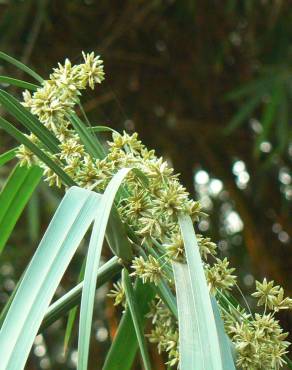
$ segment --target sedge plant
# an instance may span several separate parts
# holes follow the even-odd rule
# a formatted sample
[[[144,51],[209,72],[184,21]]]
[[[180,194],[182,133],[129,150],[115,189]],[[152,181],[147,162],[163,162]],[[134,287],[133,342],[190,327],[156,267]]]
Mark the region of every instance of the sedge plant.
[[[2,82],[24,88],[23,100],[19,101],[5,90],[0,89],[0,101],[3,110],[23,127],[23,131],[4,117],[0,117],[0,126],[21,145],[0,156],[0,166],[17,156],[19,162],[1,192],[0,231],[0,251],[4,246],[20,214],[41,178],[50,186],[64,189],[65,195],[27,268],[0,316],[0,370],[23,370],[37,334],[70,311],[68,336],[76,315],[76,307],[80,306],[78,345],[78,370],[87,369],[90,352],[90,339],[96,288],[116,276],[121,276],[108,295],[113,298],[113,304],[123,306],[123,315],[103,365],[104,370],[131,370],[138,348],[144,370],[153,369],[148,350],[148,343],[155,343],[158,353],[164,353],[167,368],[184,370],[279,369],[292,364],[287,356],[289,341],[277,318],[277,311],[292,309],[292,299],[285,296],[283,288],[271,281],[256,282],[256,290],[252,297],[258,300],[259,312],[253,313],[239,305],[232,292],[236,285],[235,269],[229,265],[227,258],[221,259],[216,256],[216,244],[208,238],[194,232],[194,223],[204,216],[199,202],[192,200],[169,164],[143,145],[136,134],[112,132],[112,139],[106,143],[102,140],[102,131],[113,131],[105,126],[92,126],[85,115],[77,115],[83,111],[81,103],[82,92],[87,88],[93,89],[105,79],[103,63],[98,55],[82,53],[83,61],[79,64],[73,64],[67,59],[56,67],[46,81],[31,69],[1,52],[3,60],[16,66],[36,80],[35,84],[2,76]],[[51,302],[59,283],[84,236],[92,224],[91,234],[81,281],[61,298]],[[100,258],[105,238],[114,257],[100,267]]]

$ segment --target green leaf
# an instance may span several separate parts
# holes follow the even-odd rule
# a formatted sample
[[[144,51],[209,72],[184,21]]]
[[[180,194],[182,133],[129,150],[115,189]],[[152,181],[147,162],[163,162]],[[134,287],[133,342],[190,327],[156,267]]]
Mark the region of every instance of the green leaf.
[[[221,355],[224,366],[224,370],[236,370],[233,359],[232,354],[231,347],[232,343],[226,333],[225,333],[223,320],[222,320],[216,299],[212,296],[211,297],[211,301],[214,315],[218,334],[220,346]]]
[[[180,364],[182,370],[208,369],[221,370],[225,369],[221,356],[219,340],[214,316],[202,262],[192,222],[189,216],[181,215],[179,218],[179,223],[184,243],[186,255],[187,265],[174,263],[174,272],[176,284],[180,337]]]
[[[203,357],[204,357],[202,345],[202,338],[201,340],[198,324],[198,319],[196,309],[191,291],[191,286],[189,270],[187,264],[173,263],[173,268],[175,281],[178,310],[179,336],[180,365],[182,370],[186,370],[205,369]]]
[[[91,126],[93,127],[89,127],[86,129],[92,132],[108,132],[117,133],[117,131],[107,126]]]
[[[117,210],[116,207],[113,207],[111,213],[109,222],[107,228],[106,238],[110,247],[112,251],[124,261],[129,262],[132,257],[132,252],[125,230],[124,226],[122,223]],[[70,186],[76,185],[74,181],[50,158],[41,150],[24,135],[18,130],[9,122],[1,117],[0,118],[0,125],[9,135],[13,137],[19,142],[24,145],[34,153],[35,155],[58,175],[65,185]],[[141,172],[136,171],[136,174],[140,174]],[[143,177],[141,177],[141,181],[143,181]]]
[[[127,262],[131,260],[132,256],[132,252],[130,247],[124,227],[121,221],[117,210],[115,206],[113,206],[111,212],[110,219],[107,228],[106,238],[110,247],[115,254]],[[91,135],[88,131],[88,129],[84,123],[80,120],[76,114],[72,114],[69,118],[76,131],[77,131],[82,142],[87,150],[93,158],[97,158],[101,159],[105,157],[105,153],[104,149],[98,139]],[[139,174],[136,169],[133,169],[142,180],[144,175],[143,175],[140,170]]]
[[[27,211],[27,224],[28,228],[27,231],[31,242],[34,243],[38,240],[40,233],[40,222],[41,218],[40,199],[40,195],[37,191],[33,193],[31,198],[28,204]]]
[[[64,347],[64,354],[66,354],[70,340],[76,317],[77,313],[77,307],[74,307],[74,308],[70,310],[68,317],[67,323],[65,331],[64,342],[63,349]],[[85,262],[86,260],[84,259],[82,264],[80,272],[78,278],[78,282],[82,281],[84,276],[85,266]]]
[[[159,286],[155,286],[155,291],[156,289],[157,293],[162,300],[167,306],[174,316],[176,318],[178,318],[178,313],[177,308],[176,299],[171,290],[167,284],[164,280],[161,280],[158,285]]]
[[[129,307],[127,307],[123,315],[116,334],[109,350],[107,354],[103,370],[131,370],[133,365],[138,347],[138,343]],[[137,278],[134,288],[136,299],[139,303],[138,309],[140,313],[140,317],[142,318],[142,326],[144,327],[146,319],[145,316],[149,311],[149,304],[156,294],[151,285],[147,284],[143,284],[141,280]]]
[[[283,356],[283,357],[286,362],[289,369],[292,369],[292,362],[288,356],[286,355]]]
[[[86,264],[80,312],[79,340],[78,345],[78,370],[86,370],[87,368],[89,348],[93,310],[96,285],[96,280],[101,250],[103,243],[108,222],[116,194],[123,180],[131,170],[130,168],[125,168],[118,171],[108,185],[102,197],[94,223],[93,230],[90,240],[87,257]]]
[[[12,57],[2,52],[0,52],[0,59],[2,59],[11,64],[15,66],[19,69],[26,73],[32,77],[40,83],[44,82],[43,81],[43,78],[35,72],[25,65],[19,61]]]
[[[285,150],[289,142],[291,136],[289,134],[289,103],[287,94],[283,90],[282,92],[279,107],[279,121],[277,125],[278,150],[278,151],[281,155]]]
[[[3,188],[0,194],[0,205],[1,203],[0,212],[0,253],[1,253],[14,227],[24,208],[42,177],[42,171],[39,167],[35,166],[28,168],[17,165],[14,169]]]
[[[19,287],[23,277],[23,274],[18,281],[12,293],[9,297],[8,301],[5,304],[5,305],[1,311],[0,318],[0,329],[2,326],[8,311]]]
[[[55,214],[41,242],[28,267],[21,282],[14,299],[6,316],[0,332],[0,350],[1,366],[7,370],[22,369],[24,366],[34,340],[46,311],[58,285],[65,271],[77,248],[89,227],[95,215],[100,202],[100,195],[84,189],[73,187],[66,194]]]
[[[109,222],[107,228],[106,234],[106,238],[110,247],[114,254],[120,257],[123,261],[128,262],[132,259],[132,251],[129,245],[129,242],[125,230],[124,226],[122,223],[117,210],[115,206],[113,206],[111,212]],[[81,140],[88,152],[93,158],[97,158],[101,159],[105,157],[106,153],[102,145],[97,138],[90,134],[87,127],[79,118],[76,114],[73,114],[68,117],[73,126],[78,133]],[[137,173],[138,170],[133,169],[138,175],[140,179],[145,182],[145,176],[141,172]]]
[[[0,102],[12,116],[13,116],[26,128],[31,132],[37,136],[42,143],[53,153],[58,153],[59,149],[58,145],[59,143],[58,139],[33,115],[24,107],[20,104],[18,100],[4,90],[0,89]]]
[[[25,89],[36,91],[39,87],[39,86],[28,82],[13,78],[5,76],[0,76],[0,83],[11,85]]]
[[[233,117],[229,123],[226,129],[224,130],[225,134],[229,134],[234,130],[240,126],[247,119],[248,119],[257,106],[261,103],[262,99],[262,94],[257,94],[259,95],[254,96],[244,103],[242,105],[241,109],[238,110],[238,111]]]
[[[151,370],[151,365],[149,355],[145,338],[144,333],[142,321],[138,307],[139,305],[134,293],[134,290],[130,278],[128,271],[124,268],[122,272],[122,280],[125,291],[126,299],[128,304],[135,330],[135,331],[140,349],[141,354],[145,370]]]
[[[267,105],[263,111],[263,115],[261,121],[262,127],[263,129],[261,133],[257,136],[256,143],[256,154],[258,155],[260,151],[260,145],[263,141],[267,140],[272,126],[273,121],[274,123],[276,113],[278,109],[280,101],[282,100],[283,95],[282,86],[277,86],[274,90],[271,97],[271,100]]]
[[[226,101],[232,101],[236,100],[241,99],[250,95],[256,95],[260,94],[262,95],[268,90],[271,85],[275,80],[275,79],[274,75],[272,78],[270,74],[269,75],[269,76],[258,79],[245,84],[234,90],[228,93],[224,97]]]
[[[68,312],[72,308],[80,304],[80,302],[83,286],[83,281],[73,288],[62,297],[50,305],[47,311],[39,331],[42,331]],[[103,285],[103,284],[111,279],[121,271],[122,266],[119,262],[117,256],[113,257],[98,269],[97,280],[97,288]]]
[[[114,205],[111,211],[109,220],[106,231],[106,239],[112,252],[119,257],[126,263],[132,260],[133,253],[126,233],[125,228],[120,218],[118,211]]]
[[[11,136],[20,143],[24,145],[29,149],[42,161],[58,175],[67,186],[74,186],[75,184],[73,180],[51,159],[41,150],[24,135],[9,122],[0,116],[0,126]]]
[[[79,118],[76,114],[71,114],[69,117],[70,121],[78,134],[82,143],[83,143],[85,147],[88,152],[93,158],[97,158],[102,159],[104,158],[106,154],[104,149],[99,141],[93,136],[91,134],[88,129],[88,128]]]
[[[14,158],[15,158],[17,151],[18,148],[14,148],[0,155],[0,167],[2,166]]]

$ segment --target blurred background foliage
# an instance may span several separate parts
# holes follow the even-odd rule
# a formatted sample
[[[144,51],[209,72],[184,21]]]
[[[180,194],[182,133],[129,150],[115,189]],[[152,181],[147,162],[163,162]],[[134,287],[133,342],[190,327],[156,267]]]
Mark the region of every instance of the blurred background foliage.
[[[66,57],[77,63],[83,51],[96,51],[105,61],[106,81],[95,91],[83,96],[84,108],[92,123],[110,126],[117,130],[137,131],[145,144],[170,161],[192,195],[201,200],[209,217],[199,223],[198,230],[217,242],[222,256],[229,256],[238,273],[240,285],[244,294],[253,292],[255,279],[261,279],[265,276],[282,284],[288,294],[292,294],[292,260],[291,245],[292,229],[291,208],[292,194],[291,161],[292,157],[291,118],[292,74],[291,64],[292,48],[292,14],[290,1],[278,0],[207,0],[138,0],[134,1],[76,0],[66,1],[47,0],[1,1],[0,2],[0,49],[26,63],[46,78],[54,65]],[[5,251],[1,256],[0,273],[0,304],[3,305],[29,260],[63,193],[41,184],[25,210]],[[76,362],[76,343],[73,338],[67,357],[63,355],[62,345],[65,321],[53,324],[42,336],[38,336],[27,369],[73,369]],[[104,296],[108,288],[104,287],[97,291],[96,318],[92,343],[90,369],[100,368],[111,337],[115,332],[120,314]],[[81,248],[79,257],[74,260],[57,294],[61,295],[76,282],[85,250]],[[1,153],[15,146],[13,140],[0,131]],[[1,61],[0,74],[20,78],[22,74]],[[286,329],[292,331],[292,317],[287,314],[280,316]],[[12,168],[7,165],[0,172],[1,187]],[[161,358],[153,351],[152,355],[157,369],[164,369]],[[21,90],[11,89],[19,97]],[[248,302],[254,310],[254,302]]]

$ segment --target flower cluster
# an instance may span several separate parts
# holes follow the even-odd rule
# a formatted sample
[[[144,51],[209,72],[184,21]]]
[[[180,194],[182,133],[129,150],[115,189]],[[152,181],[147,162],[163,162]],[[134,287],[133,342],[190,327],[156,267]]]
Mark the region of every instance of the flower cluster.
[[[161,266],[158,260],[156,259],[151,255],[146,259],[145,260],[142,256],[134,258],[133,262],[132,267],[134,271],[131,275],[135,275],[141,278],[144,283],[148,281],[153,283],[157,285],[160,280],[163,276],[163,271]]]
[[[285,340],[289,333],[284,333],[278,322],[274,317],[273,313],[268,314],[257,314],[253,317],[247,314],[243,315],[240,320],[236,320],[232,317],[225,320],[225,327],[227,332],[230,336],[235,347],[237,358],[237,364],[241,369],[256,370],[262,370],[260,369],[271,370],[278,369],[285,364],[283,357],[287,352],[287,349],[290,343]]]
[[[31,111],[39,120],[59,141],[59,150],[56,154],[49,153],[39,139],[30,133],[29,139],[37,145],[79,186],[101,192],[119,169],[126,167],[136,168],[143,172],[149,181],[147,187],[131,172],[127,177],[127,181],[123,188],[125,195],[120,197],[117,207],[122,220],[135,236],[132,244],[136,255],[132,262],[132,275],[141,278],[143,282],[158,284],[162,280],[167,280],[174,293],[173,277],[171,265],[172,261],[185,262],[185,254],[184,245],[178,225],[178,214],[183,213],[189,215],[195,223],[203,214],[199,203],[190,199],[187,191],[180,183],[178,177],[164,160],[156,156],[154,150],[148,150],[138,138],[136,132],[132,135],[114,133],[108,145],[106,154],[101,158],[92,157],[71,124],[70,118],[83,90],[87,87],[93,88],[104,79],[103,65],[98,56],[83,53],[84,63],[75,66],[68,60],[57,68],[35,93],[31,94],[25,90],[23,105]],[[264,280],[263,284],[257,283],[257,291],[253,296],[259,299],[258,304],[266,306],[264,313],[253,316],[237,308],[225,305],[222,313],[227,331],[236,347],[238,366],[243,369],[277,369],[284,364],[283,356],[288,346],[286,337],[274,315],[277,310],[292,308],[292,300],[284,297],[283,289]],[[178,366],[179,361],[178,342],[178,323],[159,297],[155,297],[151,305],[151,310],[148,316],[152,321],[153,328],[148,336],[150,342],[157,343],[159,352],[167,352],[169,366]],[[236,283],[236,277],[226,258],[222,260],[216,257],[216,244],[201,235],[197,235],[198,246],[204,263],[206,277],[212,293],[218,297],[229,292]],[[26,147],[22,146],[17,151],[21,164],[29,165],[36,163],[43,167],[45,180],[51,185],[62,186],[62,180],[48,167],[38,159]],[[119,282],[109,294],[115,301],[115,305],[120,304],[125,305],[125,295],[123,286]],[[274,311],[267,314],[266,309]]]
[[[216,258],[216,263],[212,266],[206,269],[206,276],[211,292],[215,294],[217,289],[226,290],[231,290],[236,283],[236,276],[231,274],[236,270],[233,268],[229,268],[229,263],[226,257],[222,260]]]
[[[125,306],[126,300],[125,295],[125,291],[123,286],[121,282],[120,281],[118,282],[113,284],[113,287],[108,294],[108,296],[114,299],[114,305],[116,305],[116,306],[120,304],[123,306]]]
[[[55,154],[47,153],[68,175],[76,180],[79,185],[85,187],[91,186],[97,182],[100,186],[102,183],[100,167],[104,165],[98,161],[94,161],[86,151],[75,131],[71,127],[69,115],[73,113],[74,106],[79,103],[79,99],[82,90],[89,86],[93,89],[96,83],[101,83],[104,78],[103,63],[98,56],[94,56],[94,53],[88,54],[83,53],[84,63],[72,66],[70,61],[66,59],[64,65],[59,64],[53,71],[49,80],[43,81],[42,85],[37,91],[32,94],[27,90],[23,93],[23,106],[29,109],[32,114],[36,115],[41,123],[53,133],[60,142],[59,146],[60,152]],[[22,165],[30,165],[37,162],[44,170],[45,179],[52,186],[61,186],[62,182],[54,172],[34,156],[29,149],[22,145],[18,151],[18,157]],[[32,142],[42,148],[46,153],[46,150],[41,142],[32,133],[28,137]]]
[[[278,285],[274,287],[274,281],[267,282],[265,278],[262,283],[256,281],[256,292],[252,294],[252,296],[258,298],[258,306],[264,305],[266,309],[274,310],[276,312],[280,310],[287,309],[292,309],[292,299],[288,297],[284,297],[284,289]]]
[[[159,297],[155,297],[151,304],[151,308],[149,312],[146,317],[150,318],[152,320],[153,328],[147,336],[150,342],[157,344],[158,352],[160,353],[165,351],[168,355],[168,360],[167,365],[172,366],[170,367],[177,365],[179,361],[178,340],[178,325],[173,316],[169,310],[164,304]]]

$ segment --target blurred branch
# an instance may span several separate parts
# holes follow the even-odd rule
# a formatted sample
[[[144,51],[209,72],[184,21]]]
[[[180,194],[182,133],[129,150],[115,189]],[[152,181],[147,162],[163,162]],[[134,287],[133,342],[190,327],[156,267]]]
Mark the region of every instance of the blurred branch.
[[[48,0],[39,0],[35,3],[37,3],[37,9],[36,14],[27,38],[25,46],[22,55],[21,60],[24,64],[28,64],[30,58],[38,36],[43,22],[46,14],[46,8],[48,4]]]

